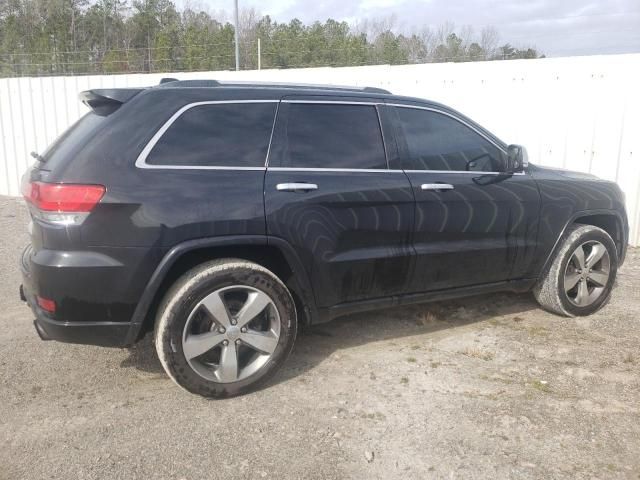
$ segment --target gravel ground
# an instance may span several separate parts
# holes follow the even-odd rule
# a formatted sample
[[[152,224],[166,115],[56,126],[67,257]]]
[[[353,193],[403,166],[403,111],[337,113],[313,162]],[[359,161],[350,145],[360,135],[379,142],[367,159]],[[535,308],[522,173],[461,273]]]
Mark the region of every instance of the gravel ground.
[[[149,337],[130,351],[40,341],[32,327],[30,311],[18,299],[18,256],[26,241],[27,216],[23,205],[15,199],[0,198],[0,384],[0,479],[269,478],[392,478],[413,479],[436,478],[640,478],[640,250],[630,250],[611,302],[602,312],[587,318],[563,319],[539,310],[530,295],[495,295],[352,315],[302,334],[287,365],[268,387],[256,393],[228,400],[210,401],[187,394],[172,383],[162,371]]]

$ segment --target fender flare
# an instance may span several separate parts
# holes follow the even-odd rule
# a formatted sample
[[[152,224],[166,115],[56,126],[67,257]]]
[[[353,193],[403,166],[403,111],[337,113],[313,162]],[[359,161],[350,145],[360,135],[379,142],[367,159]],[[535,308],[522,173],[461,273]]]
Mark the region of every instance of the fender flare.
[[[304,303],[310,320],[315,317],[316,313],[315,301],[309,278],[303,265],[293,247],[284,239],[262,235],[231,235],[233,236],[211,237],[185,241],[174,246],[167,252],[157,266],[146,285],[132,316],[130,327],[123,346],[133,345],[137,340],[150,307],[164,279],[177,260],[187,253],[191,251],[203,248],[231,246],[237,247],[262,245],[275,247],[282,253],[293,273],[292,277],[296,293],[301,296]]]
[[[628,239],[628,228],[626,220],[620,212],[616,210],[604,209],[594,209],[592,210],[583,210],[575,212],[564,225],[553,246],[548,254],[542,267],[539,273],[539,277],[545,271],[549,264],[553,259],[560,245],[560,241],[564,236],[567,229],[578,220],[582,217],[594,215],[606,215],[615,217],[618,222],[622,233],[621,246],[621,250],[619,253],[619,263],[622,264],[626,254]]]

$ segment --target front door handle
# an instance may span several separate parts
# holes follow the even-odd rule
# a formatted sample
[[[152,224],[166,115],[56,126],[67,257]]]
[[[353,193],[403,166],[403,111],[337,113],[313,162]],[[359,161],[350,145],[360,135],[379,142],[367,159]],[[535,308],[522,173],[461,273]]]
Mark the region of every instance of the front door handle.
[[[318,190],[318,184],[308,183],[281,183],[276,185],[276,189],[279,191],[298,192],[307,192],[313,190]]]
[[[431,183],[427,184],[422,184],[421,187],[422,190],[433,190],[438,191],[453,190],[454,188],[455,187],[451,184],[439,183]]]

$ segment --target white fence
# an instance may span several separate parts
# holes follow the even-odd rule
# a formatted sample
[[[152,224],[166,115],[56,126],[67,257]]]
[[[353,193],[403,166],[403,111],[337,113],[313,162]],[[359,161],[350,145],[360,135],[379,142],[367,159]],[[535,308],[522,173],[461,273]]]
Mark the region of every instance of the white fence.
[[[394,93],[427,98],[445,103],[470,116],[509,143],[520,143],[526,146],[533,163],[589,172],[617,182],[626,193],[632,244],[640,245],[640,54],[488,62],[279,70],[132,75],[0,79],[0,194],[19,195],[19,177],[32,161],[29,151],[42,152],[53,139],[84,113],[85,108],[77,99],[77,92],[93,88],[155,85],[165,76],[187,79],[203,78],[320,83],[379,86],[390,89]]]

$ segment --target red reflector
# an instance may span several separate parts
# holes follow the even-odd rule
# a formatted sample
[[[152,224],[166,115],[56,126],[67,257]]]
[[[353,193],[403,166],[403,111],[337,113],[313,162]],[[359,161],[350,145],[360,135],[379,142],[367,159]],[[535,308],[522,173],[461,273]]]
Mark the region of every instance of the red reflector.
[[[105,192],[105,187],[101,185],[56,184],[45,183],[41,182],[30,182],[23,185],[23,195],[26,201],[32,204],[39,209],[44,211],[65,212],[90,212],[101,199]]]
[[[56,306],[55,301],[38,296],[36,296],[38,305],[44,310],[50,313],[55,313],[56,309]]]

